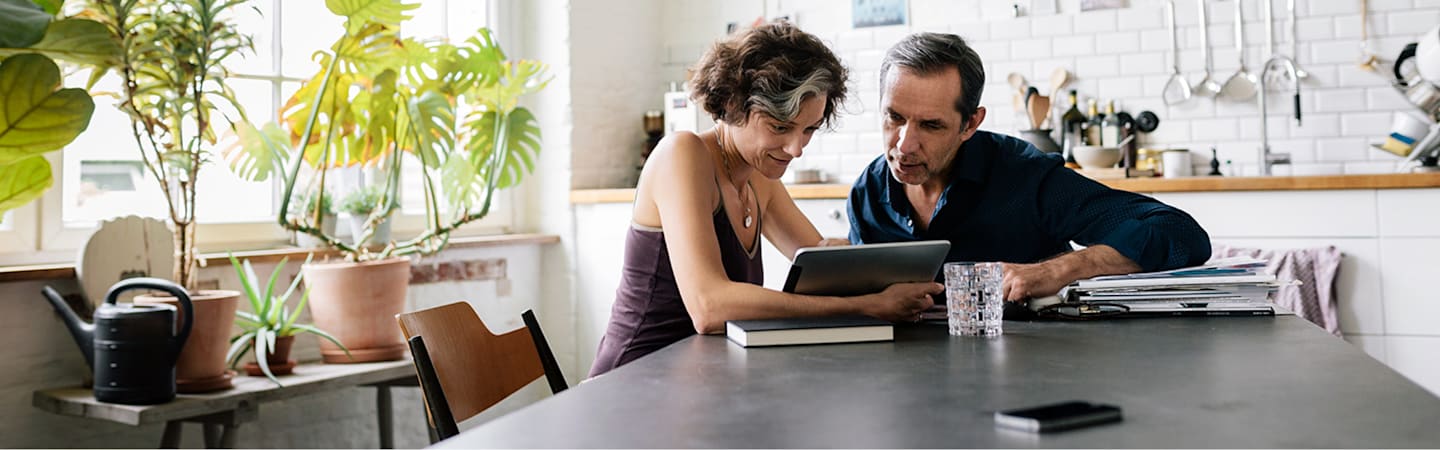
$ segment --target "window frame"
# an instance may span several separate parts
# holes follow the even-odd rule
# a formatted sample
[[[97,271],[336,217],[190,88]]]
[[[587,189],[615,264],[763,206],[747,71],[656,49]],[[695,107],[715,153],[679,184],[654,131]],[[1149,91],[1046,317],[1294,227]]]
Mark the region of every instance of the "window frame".
[[[99,225],[98,221],[64,221],[64,154],[63,150],[45,155],[51,163],[54,186],[33,202],[10,211],[5,221],[8,229],[0,229],[0,266],[70,262]],[[205,222],[203,215],[197,231],[197,251],[206,252],[246,249],[276,248],[290,245],[291,233],[278,226],[273,215],[261,219],[237,222]],[[517,201],[527,188],[526,182],[518,186],[496,192],[491,210],[486,217],[461,227],[450,234],[454,237],[513,233],[521,205]],[[270,74],[230,73],[229,78],[271,82],[271,106],[276,109],[284,103],[282,83],[303,82],[308,78],[283,75],[284,40],[281,36],[284,16],[280,0],[270,0],[272,16],[270,23],[272,68]],[[519,14],[513,2],[502,0],[486,0],[488,24],[502,43],[514,43]],[[402,210],[391,217],[393,235],[401,238],[418,234],[426,228],[423,214],[405,214]],[[342,238],[350,237],[344,215],[337,217],[336,232]],[[277,201],[283,188],[276,180],[271,180],[272,195]],[[520,46],[512,45],[507,51],[514,53]],[[475,0],[444,0],[447,9],[450,2]]]

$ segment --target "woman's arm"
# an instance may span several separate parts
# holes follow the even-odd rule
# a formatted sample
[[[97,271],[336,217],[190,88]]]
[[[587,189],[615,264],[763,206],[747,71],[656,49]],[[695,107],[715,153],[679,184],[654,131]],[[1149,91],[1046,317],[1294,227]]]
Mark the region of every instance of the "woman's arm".
[[[864,314],[891,321],[906,320],[932,303],[928,295],[940,292],[944,288],[934,283],[917,283],[896,285],[882,293],[856,297],[821,297],[789,294],[746,283],[729,281],[724,269],[712,217],[717,197],[713,162],[703,143],[692,133],[677,135],[670,145],[660,145],[647,163],[637,195],[637,208],[649,208],[658,215],[681,296],[698,333],[722,333],[727,320],[847,314]]]

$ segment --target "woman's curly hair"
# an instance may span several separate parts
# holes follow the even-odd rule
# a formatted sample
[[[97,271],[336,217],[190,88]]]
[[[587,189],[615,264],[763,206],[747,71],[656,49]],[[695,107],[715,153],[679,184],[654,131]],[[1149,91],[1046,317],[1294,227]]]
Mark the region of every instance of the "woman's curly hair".
[[[847,70],[823,42],[793,25],[782,21],[767,24],[738,33],[715,43],[693,67],[691,77],[692,99],[701,105],[715,120],[734,125],[744,125],[751,110],[763,112],[778,120],[789,122],[798,114],[800,102],[814,93],[826,95],[822,124],[830,125],[838,105],[842,105],[846,94]]]

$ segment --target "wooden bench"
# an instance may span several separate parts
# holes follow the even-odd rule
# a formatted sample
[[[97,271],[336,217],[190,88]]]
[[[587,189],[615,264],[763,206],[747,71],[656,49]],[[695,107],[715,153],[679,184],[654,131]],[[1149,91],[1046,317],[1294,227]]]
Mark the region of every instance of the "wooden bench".
[[[179,448],[182,422],[202,423],[206,448],[233,448],[236,429],[243,423],[257,420],[260,403],[288,399],[308,394],[355,386],[368,386],[377,388],[377,408],[380,448],[393,448],[392,411],[389,387],[394,386],[418,386],[411,360],[350,364],[300,364],[295,369],[294,374],[278,377],[284,386],[278,386],[264,377],[237,376],[234,389],[202,394],[180,394],[174,401],[155,405],[126,405],[97,402],[89,388],[75,387],[36,391],[32,399],[33,406],[57,414],[110,421],[135,426],[162,423],[166,424],[159,448]]]

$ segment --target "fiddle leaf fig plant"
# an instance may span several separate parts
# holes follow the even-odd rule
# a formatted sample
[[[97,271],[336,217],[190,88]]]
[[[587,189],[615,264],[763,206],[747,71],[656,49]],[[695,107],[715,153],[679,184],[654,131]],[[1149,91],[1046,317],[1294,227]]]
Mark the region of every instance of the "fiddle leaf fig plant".
[[[281,202],[312,196],[328,197],[326,177],[335,168],[361,166],[379,172],[378,196],[364,200],[375,206],[367,211],[363,234],[367,235],[398,208],[398,184],[402,164],[418,164],[426,207],[424,231],[408,240],[393,240],[377,248],[355,245],[322,232],[320,214],[291,215],[290,209],[282,206],[278,220],[282,227],[318,238],[355,261],[375,260],[411,254],[431,254],[443,248],[454,229],[488,215],[496,191],[516,185],[531,171],[540,148],[540,130],[535,116],[518,100],[547,86],[547,65],[533,60],[510,61],[487,28],[458,43],[421,41],[399,36],[398,29],[417,5],[400,0],[326,0],[330,11],[345,18],[344,31],[328,51],[316,53],[319,69],[285,104],[277,124],[241,127],[225,154],[235,171],[253,179],[281,176],[285,186]]]
[[[103,24],[80,18],[53,19],[60,9],[60,1],[0,0],[0,219],[8,211],[32,201],[53,185],[52,169],[44,154],[62,149],[87,128],[94,109],[94,102],[84,89],[62,87],[61,67],[52,58],[92,67],[96,75],[102,73],[118,59],[118,47],[110,45]]]

